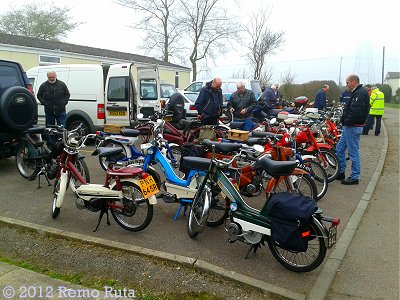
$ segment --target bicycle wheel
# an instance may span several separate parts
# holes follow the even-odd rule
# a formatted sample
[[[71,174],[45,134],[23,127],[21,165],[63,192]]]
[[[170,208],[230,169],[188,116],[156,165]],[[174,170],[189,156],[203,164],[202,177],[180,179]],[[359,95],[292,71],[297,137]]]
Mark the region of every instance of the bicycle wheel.
[[[327,248],[326,247],[323,236],[323,232],[321,231],[320,227],[315,224],[315,219],[313,219],[310,228],[311,233],[308,244],[308,249],[304,252],[290,251],[279,247],[271,238],[268,238],[268,245],[271,252],[276,260],[282,265],[286,268],[292,271],[297,272],[308,272],[313,270],[319,266],[323,261],[326,255]]]
[[[206,184],[202,190],[198,190],[192,203],[191,206],[188,218],[187,217],[188,233],[189,237],[194,238],[201,232],[204,230],[207,220],[209,213],[209,203],[211,195],[210,187]]]
[[[213,195],[211,201],[210,209],[208,218],[207,219],[207,226],[212,227],[217,227],[223,224],[228,217],[230,208],[229,205],[229,201],[227,197],[226,196],[223,200],[221,193],[216,194],[218,195]]]
[[[77,159],[74,164],[75,167],[85,180],[88,184],[90,181],[90,175],[88,167],[84,158],[80,158],[82,159]],[[69,186],[74,194],[76,194],[76,190],[81,184],[79,180],[78,180],[73,176],[72,175],[69,181]]]
[[[40,168],[35,157],[39,156],[39,150],[30,144],[26,142],[23,146],[19,148],[16,154],[15,160],[18,171],[23,178],[30,180],[34,180],[39,172]]]
[[[314,181],[315,184],[317,189],[317,195],[316,199],[317,201],[321,199],[326,193],[328,189],[328,177],[324,169],[318,162],[311,160],[305,160],[304,159],[303,164],[311,168],[311,173],[310,175]]]
[[[292,192],[300,194],[316,200],[317,190],[314,182],[309,176],[305,175],[288,175],[290,176],[280,178],[278,183],[276,184],[275,189],[276,192]],[[271,178],[267,181],[266,186],[275,186],[276,178]],[[289,180],[293,183],[293,189],[289,181]]]
[[[123,154],[126,158],[127,156],[127,154],[125,148],[119,143],[112,140],[104,140],[103,142],[99,144],[99,147],[103,147],[116,148],[116,147],[121,148],[123,149],[122,156]],[[104,171],[106,171],[108,167],[109,161],[108,163],[107,158],[103,157],[98,157],[100,165]]]
[[[131,182],[127,181],[122,181],[121,184],[122,188],[123,198],[121,199],[117,199],[112,201],[112,206],[110,209],[112,215],[117,224],[126,230],[135,232],[140,231],[146,228],[150,223],[152,219],[153,215],[153,205],[150,205],[149,201],[144,198],[139,186]]]
[[[328,182],[331,182],[335,180],[339,173],[339,166],[338,159],[336,154],[328,150],[322,149],[320,154],[323,155],[325,162],[322,159],[320,155],[317,155],[317,159],[326,172],[328,177]]]

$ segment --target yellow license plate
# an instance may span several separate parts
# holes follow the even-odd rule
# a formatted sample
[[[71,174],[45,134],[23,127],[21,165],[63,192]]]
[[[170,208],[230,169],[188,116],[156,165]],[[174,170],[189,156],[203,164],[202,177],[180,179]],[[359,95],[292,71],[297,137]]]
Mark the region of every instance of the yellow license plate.
[[[126,116],[127,114],[127,112],[125,111],[110,111],[108,112],[109,116]]]
[[[153,177],[151,176],[149,176],[144,179],[139,180],[138,183],[139,186],[145,199],[149,198],[149,197],[158,193],[159,191],[159,190],[155,181]]]
[[[172,116],[166,116],[163,118],[165,120],[163,121],[170,122],[172,121]]]

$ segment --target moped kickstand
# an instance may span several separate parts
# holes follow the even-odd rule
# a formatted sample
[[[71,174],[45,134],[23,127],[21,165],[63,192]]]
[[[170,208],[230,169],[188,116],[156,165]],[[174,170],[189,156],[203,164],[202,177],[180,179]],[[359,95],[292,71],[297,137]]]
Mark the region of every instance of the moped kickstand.
[[[263,241],[253,244],[252,243],[245,257],[245,259],[249,258],[251,251],[254,257],[254,254],[255,256],[257,250],[262,247],[260,246],[265,244],[264,243]]]
[[[107,225],[110,225],[108,209],[107,207],[103,207],[101,210],[99,217],[98,223],[96,227],[93,231],[94,232],[96,232],[98,229],[102,219],[105,213],[106,215],[107,221]]]

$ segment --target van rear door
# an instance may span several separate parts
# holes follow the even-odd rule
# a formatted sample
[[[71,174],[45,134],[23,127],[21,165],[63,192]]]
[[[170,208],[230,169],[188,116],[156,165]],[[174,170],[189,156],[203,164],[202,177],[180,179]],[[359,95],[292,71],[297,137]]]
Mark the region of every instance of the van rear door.
[[[142,113],[146,117],[153,115],[157,111],[161,111],[161,92],[159,74],[158,68],[155,66],[150,67],[137,67],[137,85],[138,90],[137,105],[137,113]]]

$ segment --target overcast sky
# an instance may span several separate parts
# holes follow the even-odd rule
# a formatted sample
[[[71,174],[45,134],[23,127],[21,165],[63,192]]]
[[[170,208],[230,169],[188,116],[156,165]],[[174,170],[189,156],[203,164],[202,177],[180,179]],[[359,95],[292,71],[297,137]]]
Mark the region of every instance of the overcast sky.
[[[339,80],[340,62],[342,61],[341,80],[343,84],[348,73],[358,73],[363,83],[375,83],[381,81],[382,67],[382,50],[385,45],[385,74],[390,71],[399,71],[400,41],[400,20],[399,16],[400,6],[398,0],[365,1],[333,0],[329,1],[313,0],[296,1],[292,0],[237,0],[241,7],[237,7],[234,0],[222,0],[226,8],[244,20],[261,7],[271,8],[270,25],[273,30],[284,31],[286,41],[283,47],[267,60],[273,71],[273,80],[278,82],[282,74],[289,70],[296,75],[295,81],[299,83],[315,80]],[[139,16],[136,11],[116,5],[112,0],[57,0],[53,2],[58,6],[69,6],[75,22],[84,22],[63,41],[70,43],[139,54],[145,54],[137,48],[145,35],[128,26]],[[234,49],[216,61],[216,65],[209,74],[204,74],[199,77],[220,76],[226,78],[248,66],[243,54]],[[33,1],[29,0],[1,0],[1,13],[9,9],[10,4],[17,8]],[[232,36],[240,42],[245,36]]]

